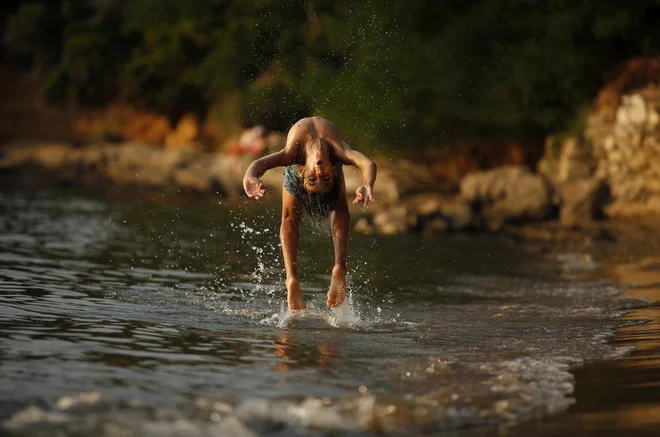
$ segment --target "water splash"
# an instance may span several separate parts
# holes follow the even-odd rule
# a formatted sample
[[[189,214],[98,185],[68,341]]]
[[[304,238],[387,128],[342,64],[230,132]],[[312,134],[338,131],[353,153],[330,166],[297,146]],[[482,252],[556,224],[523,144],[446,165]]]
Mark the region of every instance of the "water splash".
[[[365,328],[366,326],[365,322],[361,319],[360,314],[352,303],[351,299],[347,299],[345,302],[332,310],[333,316],[332,322],[334,327],[351,328]]]

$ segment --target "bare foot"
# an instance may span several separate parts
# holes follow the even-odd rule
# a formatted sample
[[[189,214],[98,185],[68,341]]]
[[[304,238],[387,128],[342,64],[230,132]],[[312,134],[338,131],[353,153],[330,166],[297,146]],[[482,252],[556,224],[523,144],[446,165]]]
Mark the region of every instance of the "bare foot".
[[[287,279],[286,283],[288,294],[287,298],[288,302],[288,308],[291,313],[294,313],[306,309],[306,307],[299,282],[297,279],[291,278],[292,279]]]
[[[333,268],[332,275],[332,279],[328,293],[327,306],[330,308],[334,308],[340,305],[345,300],[346,292],[346,268],[338,264]]]

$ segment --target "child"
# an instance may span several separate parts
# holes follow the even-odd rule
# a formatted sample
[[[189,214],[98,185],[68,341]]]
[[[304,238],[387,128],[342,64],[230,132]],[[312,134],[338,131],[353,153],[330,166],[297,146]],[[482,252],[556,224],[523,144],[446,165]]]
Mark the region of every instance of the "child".
[[[299,231],[301,218],[304,212],[314,217],[329,217],[335,252],[335,259],[327,302],[328,307],[333,308],[341,304],[345,299],[347,266],[346,261],[350,222],[342,165],[354,165],[362,171],[363,184],[356,191],[355,205],[363,201],[365,208],[371,200],[377,169],[373,161],[361,153],[352,149],[343,139],[337,127],[330,121],[320,117],[313,117],[300,120],[290,129],[284,149],[255,160],[248,168],[243,180],[244,191],[251,198],[260,199],[265,193],[264,185],[259,178],[269,169],[285,166],[283,180],[282,219],[280,232],[285,268],[289,310],[295,312],[306,308],[299,282],[297,265],[300,236]]]

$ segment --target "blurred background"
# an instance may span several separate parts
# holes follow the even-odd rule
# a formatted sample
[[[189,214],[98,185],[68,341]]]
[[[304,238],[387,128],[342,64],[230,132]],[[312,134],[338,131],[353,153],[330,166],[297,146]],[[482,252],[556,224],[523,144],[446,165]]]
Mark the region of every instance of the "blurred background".
[[[540,172],[556,186],[575,177],[603,180],[615,201],[644,206],[634,211],[660,211],[660,168],[650,168],[640,181],[634,179],[647,170],[628,166],[628,160],[647,167],[656,157],[656,146],[642,142],[655,134],[660,66],[660,0],[589,2],[566,0],[405,0],[187,0],[69,0],[25,1],[5,0],[0,7],[1,61],[0,141],[58,141],[77,147],[95,144],[136,143],[163,148],[243,155],[250,159],[283,146],[283,135],[301,116],[320,115],[335,121],[351,145],[373,156],[421,163],[442,190],[457,193],[462,178],[470,172],[512,164]],[[616,122],[634,120],[617,131]],[[620,206],[612,215],[630,210]]]
[[[37,133],[16,124],[15,110],[22,109],[16,96],[19,84],[27,80],[36,87],[44,101],[60,105],[75,116],[123,103],[159,124],[163,115],[170,129],[189,114],[205,127],[199,140],[206,148],[216,148],[241,126],[259,124],[283,133],[299,118],[319,113],[335,121],[358,148],[381,153],[455,148],[466,144],[489,148],[509,141],[538,150],[549,133],[581,131],[585,113],[600,89],[620,72],[624,60],[660,55],[660,2],[653,0],[590,2],[563,0],[450,0],[441,2],[426,0],[395,1],[379,0],[194,0],[183,2],[172,0],[67,0],[25,1],[5,0],[1,7],[3,83],[2,137]],[[104,127],[78,126],[72,133],[83,136],[105,134],[109,140],[123,137],[109,122]],[[42,136],[55,135],[57,128],[44,123]]]

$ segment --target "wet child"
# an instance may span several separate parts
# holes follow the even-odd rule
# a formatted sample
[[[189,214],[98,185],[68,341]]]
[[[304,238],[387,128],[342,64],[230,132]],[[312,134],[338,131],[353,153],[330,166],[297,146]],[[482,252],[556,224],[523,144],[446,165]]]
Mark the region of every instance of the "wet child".
[[[293,312],[306,308],[298,277],[298,253],[300,238],[299,232],[301,219],[304,213],[317,218],[330,217],[330,225],[334,245],[335,259],[327,301],[328,307],[333,308],[344,302],[346,292],[347,254],[350,223],[342,165],[354,165],[362,171],[362,184],[357,190],[353,204],[362,203],[366,207],[373,198],[372,193],[377,171],[375,163],[363,154],[351,148],[343,139],[337,127],[329,120],[319,117],[301,119],[290,129],[284,149],[255,160],[248,168],[243,180],[244,191],[251,198],[260,199],[266,191],[260,178],[267,170],[277,167],[284,167],[283,181],[282,216],[280,235],[286,273],[286,283],[289,310]]]

